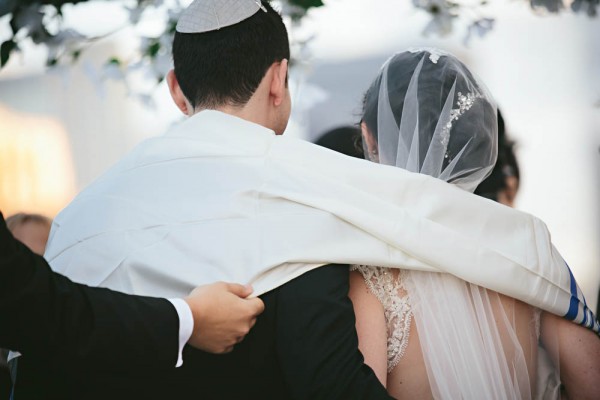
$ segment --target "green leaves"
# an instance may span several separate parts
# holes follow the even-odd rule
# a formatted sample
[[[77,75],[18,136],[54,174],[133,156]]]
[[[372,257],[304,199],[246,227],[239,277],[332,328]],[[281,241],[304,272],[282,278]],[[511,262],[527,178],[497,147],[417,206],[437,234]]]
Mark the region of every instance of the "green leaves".
[[[0,17],[1,17],[10,13],[11,13],[16,6],[17,4],[17,0],[6,0],[4,1],[0,1]]]
[[[7,40],[0,45],[0,68],[4,67],[8,61],[12,52],[17,49],[18,49],[17,43],[13,40]]]
[[[149,56],[151,58],[155,58],[161,48],[161,44],[158,40],[154,40],[153,42],[149,44],[145,52],[145,55]]]
[[[106,65],[111,65],[119,67],[123,64],[122,63],[120,59],[116,57],[112,57],[107,61]]]
[[[320,7],[324,5],[323,1],[321,0],[289,0],[289,4],[295,5],[304,9],[304,10],[308,10],[311,8]]]
[[[73,51],[71,54],[73,61],[75,62],[80,58],[82,51],[83,50],[80,49]]]

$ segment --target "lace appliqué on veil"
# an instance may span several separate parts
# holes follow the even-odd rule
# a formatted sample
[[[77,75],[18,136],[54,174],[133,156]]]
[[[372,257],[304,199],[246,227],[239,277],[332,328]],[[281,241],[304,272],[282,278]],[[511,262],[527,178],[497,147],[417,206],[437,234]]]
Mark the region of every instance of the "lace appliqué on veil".
[[[444,126],[440,135],[441,137],[441,143],[445,146],[447,146],[449,141],[450,135],[450,131],[452,127],[454,122],[456,121],[471,108],[477,99],[483,98],[483,95],[476,93],[468,93],[465,95],[458,91],[457,97],[458,99],[456,103],[459,108],[453,108],[450,112],[450,119],[445,126]]]
[[[350,269],[358,271],[362,274],[367,286],[371,292],[383,305],[387,327],[387,360],[388,372],[391,372],[398,364],[403,356],[407,346],[410,334],[410,328],[412,317],[412,312],[409,297],[402,280],[403,271],[399,270],[380,267],[358,265],[354,265]]]
[[[407,51],[412,53],[429,52],[430,54],[429,58],[432,63],[437,64],[437,61],[438,63],[440,57],[449,55],[450,54],[440,49],[432,47],[412,47],[407,50]]]

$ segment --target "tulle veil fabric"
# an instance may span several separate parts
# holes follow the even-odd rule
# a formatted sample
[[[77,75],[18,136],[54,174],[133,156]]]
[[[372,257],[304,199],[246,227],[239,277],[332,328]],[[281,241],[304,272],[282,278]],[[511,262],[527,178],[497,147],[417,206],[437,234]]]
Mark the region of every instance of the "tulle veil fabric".
[[[395,55],[386,62],[365,97],[363,122],[369,133],[363,140],[366,157],[373,161],[436,177],[472,192],[489,173],[497,160],[497,111],[495,102],[484,85],[455,57],[435,49],[417,49]],[[560,398],[558,371],[549,360],[544,349],[538,347],[540,324],[540,311],[518,301],[443,273],[413,271],[405,271],[404,282],[411,304],[432,395],[435,399],[509,399]]]

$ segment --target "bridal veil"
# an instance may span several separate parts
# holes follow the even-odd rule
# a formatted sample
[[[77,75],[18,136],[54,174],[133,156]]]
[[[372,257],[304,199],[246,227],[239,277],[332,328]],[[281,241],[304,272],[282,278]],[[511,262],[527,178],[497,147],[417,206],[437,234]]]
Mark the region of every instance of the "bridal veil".
[[[497,158],[497,110],[495,102],[485,86],[455,57],[435,49],[421,49],[399,53],[388,60],[365,95],[363,121],[363,144],[366,157],[372,161],[436,177],[472,193],[491,171]],[[435,399],[510,399],[555,398],[559,396],[557,373],[548,362],[538,363],[545,356],[543,350],[537,352],[540,326],[540,311],[506,296],[466,282],[449,274],[413,271],[403,271],[405,287],[411,299],[411,305],[432,394]],[[480,268],[487,268],[484,261]],[[538,369],[538,365],[549,367]]]

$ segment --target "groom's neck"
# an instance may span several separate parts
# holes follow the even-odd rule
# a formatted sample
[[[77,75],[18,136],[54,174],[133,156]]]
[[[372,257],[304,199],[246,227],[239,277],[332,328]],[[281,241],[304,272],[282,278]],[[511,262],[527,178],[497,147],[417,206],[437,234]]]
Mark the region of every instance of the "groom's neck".
[[[222,112],[248,121],[262,126],[273,131],[277,134],[282,134],[287,124],[287,118],[280,105],[275,105],[273,97],[270,92],[269,82],[270,82],[268,73],[252,96],[246,104],[242,105],[235,105],[225,104],[211,109]],[[195,109],[194,114],[204,110],[202,109]]]

